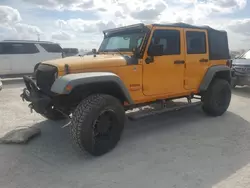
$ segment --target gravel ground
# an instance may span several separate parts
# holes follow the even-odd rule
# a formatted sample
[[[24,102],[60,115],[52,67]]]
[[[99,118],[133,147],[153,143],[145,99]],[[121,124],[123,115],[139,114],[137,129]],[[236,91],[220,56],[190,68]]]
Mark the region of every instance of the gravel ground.
[[[198,107],[177,112],[164,114],[134,122],[127,122],[125,130],[121,141],[113,151],[99,158],[88,157],[76,152],[72,147],[69,140],[68,129],[60,127],[67,122],[62,121],[57,123],[46,120],[36,114],[30,114],[27,104],[22,102],[19,96],[22,88],[21,84],[15,82],[4,84],[4,88],[0,93],[0,135],[18,126],[34,125],[42,129],[42,134],[26,145],[0,145],[0,188],[32,188],[36,187],[71,188],[108,188],[117,187],[121,188],[134,187],[150,188],[154,187],[161,188],[209,188],[213,187],[228,188],[249,187],[250,183],[250,109],[250,88],[239,88],[235,89],[231,105],[228,112],[223,117],[212,118],[205,116]]]

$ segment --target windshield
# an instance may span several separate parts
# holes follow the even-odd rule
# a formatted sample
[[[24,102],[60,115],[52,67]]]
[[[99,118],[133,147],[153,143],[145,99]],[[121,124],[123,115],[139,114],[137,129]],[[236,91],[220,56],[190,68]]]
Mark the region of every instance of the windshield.
[[[250,59],[250,50],[248,51],[239,57],[245,59]]]
[[[144,37],[145,33],[139,32],[134,32],[132,33],[117,33],[107,37],[105,37],[99,49],[99,52],[118,52],[116,51],[131,52],[135,48],[140,48],[141,45]]]

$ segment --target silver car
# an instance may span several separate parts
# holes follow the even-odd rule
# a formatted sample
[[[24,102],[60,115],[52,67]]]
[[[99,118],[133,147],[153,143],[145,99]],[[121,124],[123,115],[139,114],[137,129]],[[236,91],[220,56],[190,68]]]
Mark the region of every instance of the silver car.
[[[0,79],[0,92],[2,89],[3,85]]]

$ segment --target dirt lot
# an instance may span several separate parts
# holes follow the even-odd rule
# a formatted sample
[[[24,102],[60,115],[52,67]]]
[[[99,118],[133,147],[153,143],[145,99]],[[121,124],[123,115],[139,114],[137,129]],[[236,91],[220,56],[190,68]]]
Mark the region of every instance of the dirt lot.
[[[201,188],[221,187],[226,188],[249,187],[250,181],[250,88],[236,88],[229,111],[223,117],[211,118],[204,115],[199,108],[195,108],[148,118],[135,122],[127,122],[124,134],[121,141],[113,151],[99,158],[87,157],[74,151],[69,140],[68,129],[61,128],[66,122],[52,122],[45,119],[36,114],[30,114],[27,104],[22,102],[19,96],[22,88],[21,83],[8,83],[0,93],[0,131],[1,135],[17,126],[33,125],[41,128],[42,134],[26,145],[0,145],[0,188],[32,188],[36,187],[71,188],[121,187],[164,188],[172,187],[179,188]]]

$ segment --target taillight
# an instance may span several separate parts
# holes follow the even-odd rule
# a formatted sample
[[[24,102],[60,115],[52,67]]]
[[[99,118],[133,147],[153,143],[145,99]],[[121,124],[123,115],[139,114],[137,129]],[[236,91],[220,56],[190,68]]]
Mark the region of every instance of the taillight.
[[[232,66],[232,60],[230,58],[228,61],[227,59],[226,65],[231,68]]]

